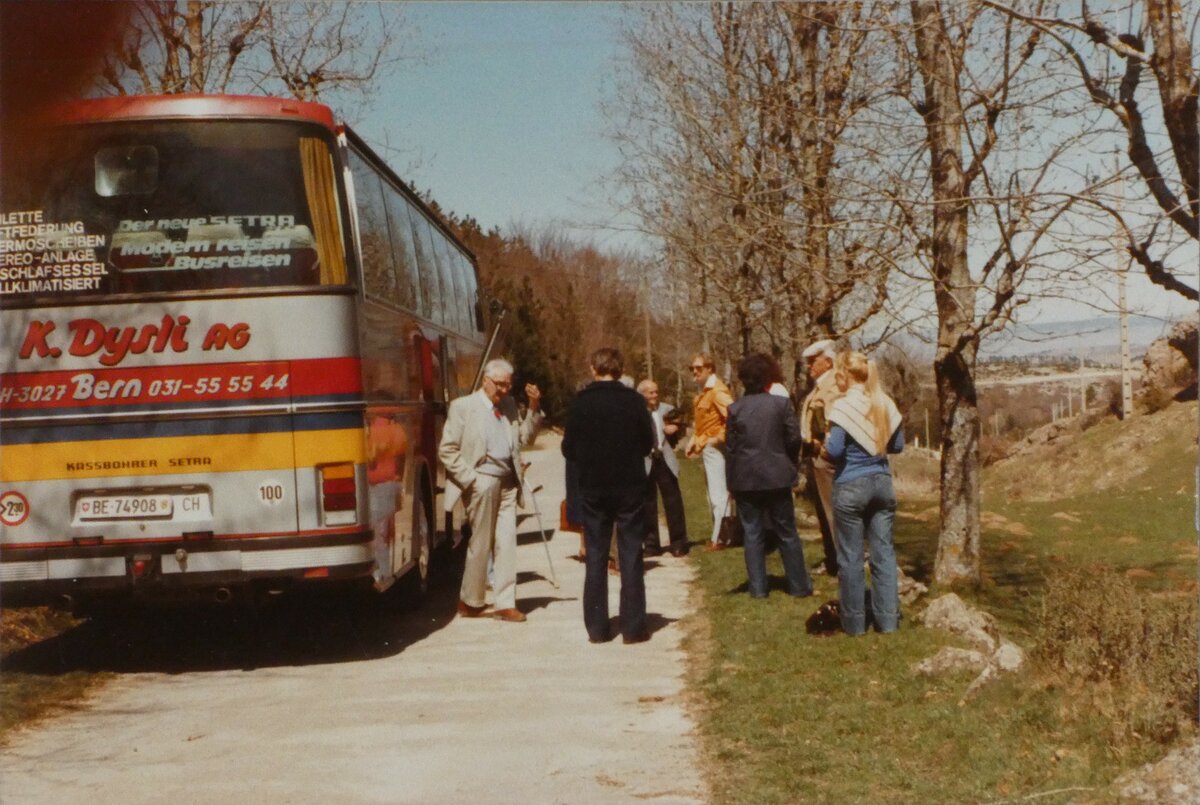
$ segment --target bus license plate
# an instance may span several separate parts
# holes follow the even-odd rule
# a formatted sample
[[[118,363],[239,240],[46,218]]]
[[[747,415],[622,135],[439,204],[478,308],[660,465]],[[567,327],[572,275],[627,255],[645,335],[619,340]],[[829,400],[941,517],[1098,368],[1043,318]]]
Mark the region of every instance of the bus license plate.
[[[170,518],[173,513],[173,500],[170,495],[151,495],[93,496],[80,498],[76,504],[76,518],[81,521],[139,519],[159,519]]]

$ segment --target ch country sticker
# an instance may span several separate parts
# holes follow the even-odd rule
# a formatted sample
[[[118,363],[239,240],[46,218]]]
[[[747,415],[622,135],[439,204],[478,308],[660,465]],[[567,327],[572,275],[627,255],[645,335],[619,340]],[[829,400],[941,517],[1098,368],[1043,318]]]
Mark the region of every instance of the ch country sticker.
[[[19,492],[10,490],[0,493],[0,523],[13,528],[23,523],[29,516],[30,509],[27,499]]]

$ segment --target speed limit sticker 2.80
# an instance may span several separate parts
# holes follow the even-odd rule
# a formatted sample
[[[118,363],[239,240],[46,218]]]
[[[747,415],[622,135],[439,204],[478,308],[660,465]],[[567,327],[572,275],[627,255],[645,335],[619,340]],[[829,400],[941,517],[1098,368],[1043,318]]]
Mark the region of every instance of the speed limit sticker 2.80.
[[[0,493],[0,522],[7,526],[12,527],[20,525],[28,518],[30,509],[27,499],[19,492],[10,490]]]

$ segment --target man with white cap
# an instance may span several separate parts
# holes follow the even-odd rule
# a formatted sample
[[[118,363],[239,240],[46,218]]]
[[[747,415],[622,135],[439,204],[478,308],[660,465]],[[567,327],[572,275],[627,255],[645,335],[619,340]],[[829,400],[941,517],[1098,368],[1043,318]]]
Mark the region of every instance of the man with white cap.
[[[833,532],[832,488],[835,466],[821,455],[827,431],[826,416],[833,403],[840,395],[833,370],[836,353],[834,339],[823,339],[811,344],[801,353],[807,367],[807,372],[814,385],[803,401],[800,420],[805,460],[804,467],[807,477],[806,492],[817,514],[824,552],[824,569],[829,576],[836,576],[838,567]]]

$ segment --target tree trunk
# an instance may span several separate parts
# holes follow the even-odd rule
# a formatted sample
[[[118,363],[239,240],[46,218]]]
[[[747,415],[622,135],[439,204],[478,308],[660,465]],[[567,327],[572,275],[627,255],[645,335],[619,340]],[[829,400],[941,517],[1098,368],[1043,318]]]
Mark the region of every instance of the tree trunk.
[[[968,262],[969,190],[962,162],[964,119],[958,88],[957,64],[961,63],[961,46],[951,41],[937,1],[915,0],[911,4],[918,64],[924,87],[923,116],[929,153],[933,210],[932,267],[939,328],[935,373],[941,416],[941,527],[934,576],[939,584],[980,581],[978,456],[980,427],[974,376],[978,336],[974,331],[975,293]]]
[[[1147,0],[1149,26],[1155,50],[1151,65],[1156,75],[1165,123],[1188,201],[1189,215],[1193,222],[1200,220],[1200,117],[1197,112],[1200,101],[1200,84],[1193,64],[1191,47],[1184,25],[1184,16],[1177,0]]]
[[[941,418],[940,512],[941,526],[933,578],[940,584],[963,582],[977,583],[980,578],[979,457],[980,420],[974,378],[974,358],[959,352],[940,356],[935,362],[935,375]]]

